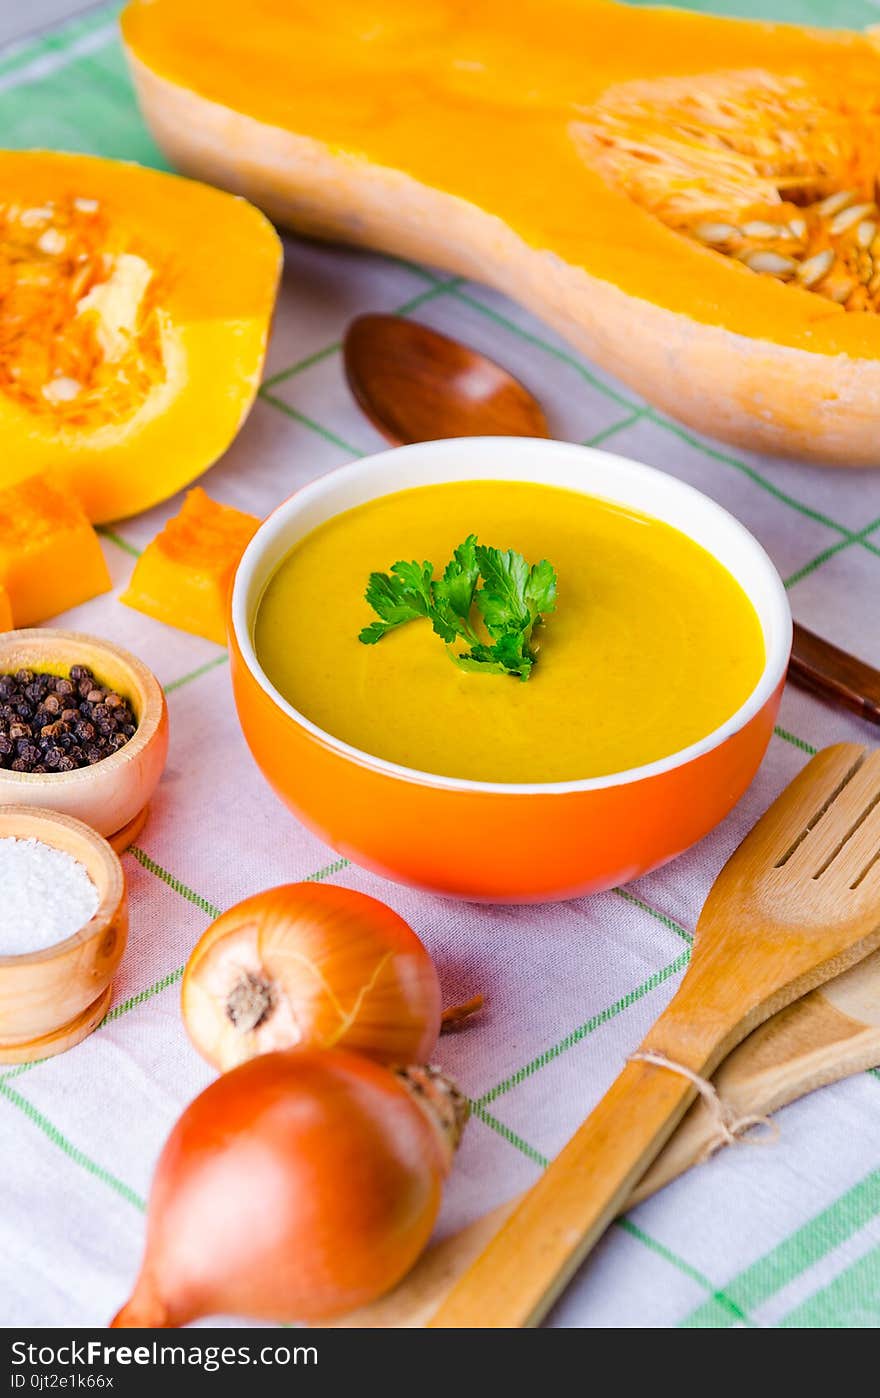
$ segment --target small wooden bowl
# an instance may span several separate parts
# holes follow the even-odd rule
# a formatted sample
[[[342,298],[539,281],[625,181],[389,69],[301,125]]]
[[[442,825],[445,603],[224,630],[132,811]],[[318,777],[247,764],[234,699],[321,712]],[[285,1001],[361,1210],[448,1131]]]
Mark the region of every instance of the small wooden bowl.
[[[69,630],[36,628],[0,633],[0,674],[12,673],[22,668],[65,675],[73,664],[89,666],[98,681],[118,692],[130,703],[139,727],[125,747],[95,765],[63,773],[19,773],[0,768],[0,808],[11,804],[48,808],[82,821],[109,839],[119,853],[137,837],[146,817],[146,807],[164,769],[168,746],[168,720],[164,692],[152,672],[135,656],[109,642]]]
[[[32,838],[70,854],[86,868],[98,891],[100,904],[88,924],[61,942],[38,951],[0,957],[0,1063],[17,1063],[59,1054],[84,1039],[103,1019],[111,997],[113,976],[126,945],[128,922],[125,877],[118,857],[107,841],[82,822],[52,811],[24,806],[0,807],[0,837]]]

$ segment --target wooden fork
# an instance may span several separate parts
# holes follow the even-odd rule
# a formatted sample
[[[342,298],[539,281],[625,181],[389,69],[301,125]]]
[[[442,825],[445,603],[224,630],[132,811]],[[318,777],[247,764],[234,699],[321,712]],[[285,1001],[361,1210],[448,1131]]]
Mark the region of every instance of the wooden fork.
[[[639,1051],[657,1055],[707,1078],[734,1046],[771,1014],[866,956],[880,944],[880,752],[842,743],[819,752],[758,822],[718,875],[699,920],[691,963],[675,997],[647,1035]],[[633,1058],[593,1112],[456,1285],[430,1322],[433,1327],[512,1327],[538,1324],[664,1145],[697,1092],[691,1081],[675,1070]]]

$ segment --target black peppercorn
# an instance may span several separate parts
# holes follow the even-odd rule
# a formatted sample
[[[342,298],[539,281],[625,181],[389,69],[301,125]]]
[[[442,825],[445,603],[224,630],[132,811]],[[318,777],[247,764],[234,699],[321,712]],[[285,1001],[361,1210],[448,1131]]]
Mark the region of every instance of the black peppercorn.
[[[136,732],[137,726],[132,710],[123,696],[98,682],[87,666],[72,666],[68,677],[22,669],[13,674],[0,674],[0,767],[21,772],[62,773],[98,763],[123,747]]]

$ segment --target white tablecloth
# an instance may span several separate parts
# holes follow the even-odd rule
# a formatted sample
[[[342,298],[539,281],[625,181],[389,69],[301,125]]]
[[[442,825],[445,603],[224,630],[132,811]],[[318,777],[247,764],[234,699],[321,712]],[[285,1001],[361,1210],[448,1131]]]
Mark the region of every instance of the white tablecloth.
[[[733,815],[694,851],[637,884],[590,899],[539,908],[480,908],[418,895],[349,866],[297,824],[269,791],[246,752],[232,705],[224,650],[138,615],[108,595],[57,620],[114,639],[137,652],[167,685],[172,737],[169,763],[139,845],[124,860],[131,894],[131,937],[108,1020],[87,1042],[63,1057],[0,1074],[0,1135],[4,1173],[0,1213],[0,1318],[5,1324],[85,1326],[103,1323],[124,1299],[139,1264],[151,1170],[171,1123],[212,1075],[184,1037],[178,1009],[180,967],[215,912],[262,888],[295,878],[327,878],[386,899],[409,920],[436,956],[448,1004],[483,990],[488,1009],[468,1031],[444,1040],[440,1059],[474,1100],[474,1112],[446,1197],[439,1228],[452,1230],[533,1181],[601,1094],[677,986],[702,900],[728,853],[815,747],[840,739],[871,742],[870,728],[794,690],[786,691],[779,729],[756,781]],[[236,444],[202,482],[213,497],[261,515],[317,473],[384,445],[350,401],[341,370],[338,341],[350,317],[365,310],[400,310],[491,353],[527,382],[546,404],[554,433],[658,465],[718,499],[756,533],[787,581],[795,616],[880,665],[880,472],[848,473],[759,458],[693,437],[599,372],[523,311],[487,290],[388,259],[290,241],[265,388]],[[556,1326],[877,1326],[880,1317],[880,1078],[865,1073],[784,1110],[776,1148],[728,1150],[614,1226],[550,1319]],[[4,144],[72,147],[159,161],[133,106],[115,33],[113,5],[0,55],[0,127]],[[105,533],[104,545],[117,592],[127,582],[137,552],[180,505],[179,498]],[[866,21],[871,7],[847,1]]]

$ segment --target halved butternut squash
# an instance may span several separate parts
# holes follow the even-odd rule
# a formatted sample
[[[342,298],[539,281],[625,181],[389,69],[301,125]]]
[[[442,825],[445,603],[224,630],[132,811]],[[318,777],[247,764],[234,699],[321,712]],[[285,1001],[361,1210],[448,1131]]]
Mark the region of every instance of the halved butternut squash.
[[[0,487],[45,470],[75,492],[92,521],[104,521],[136,513],[177,491],[211,464],[229,444],[251,406],[259,381],[280,269],[280,241],[266,218],[244,201],[192,181],[119,162],[51,152],[0,151]]]
[[[236,0],[129,0],[122,28],[143,110],[160,145],[181,168],[247,195],[277,219],[311,234],[378,247],[490,282],[536,310],[593,358],[664,409],[700,430],[746,446],[850,465],[880,464],[880,208],[880,53],[868,37],[589,0],[429,0],[414,6],[410,0],[258,0],[241,27]]]
[[[0,588],[5,592],[15,628],[32,626],[111,589],[111,580],[98,538],[77,499],[45,477],[33,476],[0,489]]]
[[[128,587],[120,601],[174,627],[226,644],[226,610],[229,591],[238,561],[259,525],[259,518],[212,500],[199,486],[188,492],[179,514],[169,520],[139,558]]]

